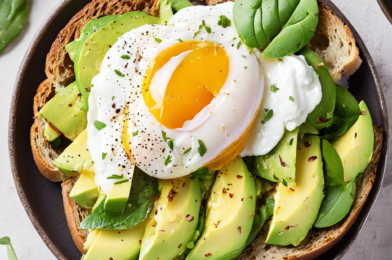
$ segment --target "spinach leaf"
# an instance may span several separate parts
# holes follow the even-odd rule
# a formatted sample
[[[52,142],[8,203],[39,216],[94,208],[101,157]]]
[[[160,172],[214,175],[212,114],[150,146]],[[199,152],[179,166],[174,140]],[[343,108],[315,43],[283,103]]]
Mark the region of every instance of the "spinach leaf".
[[[343,186],[339,185],[337,186],[327,187],[326,191],[326,195],[322,203],[318,218],[314,226],[318,228],[323,228],[331,226],[339,222],[346,216],[350,209],[354,200],[356,191],[356,182],[350,182]]]
[[[340,185],[343,187],[345,186],[343,165],[341,159],[339,155],[336,151],[335,149],[327,140],[323,139],[322,142],[322,154],[324,161],[325,184],[327,186],[331,186]]]
[[[259,233],[266,221],[273,215],[274,205],[274,198],[270,197],[272,198],[267,198],[266,203],[266,204],[260,207],[256,212],[253,223],[251,232],[246,242],[246,246],[247,246],[252,243]]]
[[[192,175],[197,176],[199,179],[204,180],[208,180],[214,177],[215,175],[215,171],[211,171],[206,167],[204,166],[200,168],[199,169],[192,173]]]
[[[9,237],[2,237],[4,238],[0,238],[0,245],[6,245],[7,247],[7,252],[8,260],[17,260],[17,257],[14,250]]]
[[[28,16],[28,9],[27,0],[1,0],[0,3],[0,53],[7,47],[9,43],[13,41],[20,33],[23,29],[26,23]]]
[[[336,137],[340,136],[347,132],[354,124],[357,120],[361,112],[358,104],[356,100],[352,94],[346,89],[340,85],[336,85],[336,101],[334,115],[335,113],[334,121],[332,125],[328,128],[327,132],[332,135]]]
[[[83,229],[98,229],[115,230],[130,229],[136,226],[146,219],[152,211],[154,204],[153,197],[159,195],[158,187],[158,183],[156,179],[147,175],[139,169],[136,168],[134,173],[130,195],[128,203],[123,212],[119,213],[113,212],[105,212],[104,207],[105,199],[103,199],[94,211],[81,223],[80,228]]]

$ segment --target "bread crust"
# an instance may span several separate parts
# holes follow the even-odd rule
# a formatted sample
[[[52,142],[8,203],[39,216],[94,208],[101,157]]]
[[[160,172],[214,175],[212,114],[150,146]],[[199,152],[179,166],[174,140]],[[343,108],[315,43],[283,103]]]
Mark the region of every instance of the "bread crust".
[[[81,207],[68,196],[78,177],[68,178],[53,164],[54,159],[58,157],[59,152],[52,148],[43,135],[43,128],[46,121],[41,117],[37,115],[39,111],[53,95],[70,82],[74,80],[74,72],[73,63],[65,50],[65,46],[70,42],[78,38],[83,27],[91,20],[104,15],[122,14],[131,11],[143,11],[150,14],[158,14],[157,0],[94,0],[76,14],[59,34],[52,46],[47,58],[45,71],[47,78],[38,88],[34,101],[34,123],[30,132],[31,143],[34,159],[41,173],[51,181],[62,181],[62,192],[64,207],[68,225],[75,244],[82,253],[86,253],[83,247],[88,235],[89,231],[79,229],[80,224],[91,211]],[[376,139],[372,163],[368,167],[371,173],[363,176],[357,183],[357,192],[353,207],[348,217],[339,224],[319,232],[311,231],[306,240],[307,245],[296,251],[289,254],[279,252],[283,247],[266,245],[265,240],[266,232],[261,232],[257,240],[242,252],[238,259],[267,259],[272,256],[276,259],[313,259],[325,252],[338,242],[346,233],[358,216],[365,202],[374,181],[377,163],[381,153],[382,137],[382,129],[375,128],[375,135]],[[319,2],[321,25],[328,23],[332,26],[338,26],[346,35],[346,41],[352,44],[350,60],[335,67],[330,67],[330,72],[335,81],[339,80],[342,75],[349,76],[358,68],[362,61],[359,57],[359,52],[354,39],[350,30],[325,4]],[[325,235],[325,239],[316,242],[308,237],[319,235]],[[225,2],[227,0],[205,0],[210,5]],[[325,59],[323,52],[314,46],[312,48],[317,54]],[[278,250],[271,254],[271,250]]]

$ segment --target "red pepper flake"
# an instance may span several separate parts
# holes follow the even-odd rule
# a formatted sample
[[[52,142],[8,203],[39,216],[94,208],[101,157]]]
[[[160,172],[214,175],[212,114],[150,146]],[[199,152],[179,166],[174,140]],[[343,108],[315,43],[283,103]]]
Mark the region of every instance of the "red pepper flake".
[[[227,191],[224,187],[222,191],[223,193],[227,193]]]
[[[290,187],[289,189],[294,192],[295,190],[294,189]]]
[[[185,181],[182,186],[183,187],[185,187]]]
[[[362,115],[366,115],[366,111],[364,110],[362,110],[361,113]]]
[[[321,62],[317,65],[317,67],[321,67],[325,65],[323,64],[325,63]]]
[[[216,229],[219,225],[221,221],[220,220],[216,223],[218,224],[215,224]]]
[[[194,220],[194,217],[189,214],[187,214],[186,217],[189,223],[190,222]]]
[[[253,215],[252,211],[249,216],[250,217],[254,216]]]
[[[206,255],[205,253],[205,257],[211,257],[213,255],[211,253],[207,253]]]
[[[111,258],[110,256],[109,260],[113,260],[112,256]]]
[[[280,155],[279,156],[280,162],[282,167],[285,167],[286,165],[286,163],[282,161],[282,159]]]
[[[242,179],[244,177],[240,175],[237,175],[237,176],[238,179]]]
[[[305,147],[310,147],[311,146],[311,142],[307,141],[306,141],[303,143]]]
[[[229,194],[230,198],[233,198],[234,194],[230,193]]]
[[[254,198],[251,196],[248,198],[251,200]]]
[[[245,200],[243,199],[245,198],[241,198],[241,201]]]
[[[315,161],[318,157],[316,156],[312,156],[308,158],[308,161],[311,162]]]
[[[157,209],[155,212],[155,215],[157,215],[158,211]]]
[[[242,229],[240,225],[238,228],[239,233],[241,234],[241,231]]]
[[[159,232],[165,232],[165,230],[159,230]]]
[[[168,194],[167,197],[169,202],[172,202],[174,198],[177,193],[178,192],[176,192],[171,189]]]
[[[317,122],[321,124],[321,123],[325,123],[326,121],[326,119],[322,117],[319,117],[317,120]]]
[[[289,230],[298,226],[298,224],[293,226],[288,226],[283,229],[288,230]]]
[[[182,243],[177,247],[180,248],[181,248],[182,244]]]
[[[301,44],[299,43],[296,44],[298,45],[296,46],[301,47]]]

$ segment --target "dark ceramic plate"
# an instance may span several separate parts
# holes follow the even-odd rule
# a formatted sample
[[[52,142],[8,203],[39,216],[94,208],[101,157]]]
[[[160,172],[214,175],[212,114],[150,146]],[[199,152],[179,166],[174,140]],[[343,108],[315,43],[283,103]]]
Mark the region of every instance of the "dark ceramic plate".
[[[36,229],[48,247],[58,259],[80,259],[81,255],[74,243],[68,228],[64,212],[60,184],[51,182],[44,178],[38,170],[34,162],[30,146],[29,133],[33,120],[33,98],[39,85],[46,77],[44,73],[46,55],[57,35],[70,19],[91,0],[64,0],[53,12],[38,32],[31,44],[21,65],[15,85],[10,113],[9,132],[9,146],[11,165],[17,190],[27,213]],[[387,109],[382,88],[372,60],[363,42],[355,30],[340,11],[328,0],[324,1],[351,29],[357,42],[363,63],[359,70],[344,82],[358,100],[365,100],[370,110],[375,125],[384,127],[384,141],[382,153],[377,172],[377,177],[367,201],[356,222],[342,240],[319,259],[336,259],[342,257],[348,249],[363,226],[375,202],[380,190],[385,170],[389,132]]]
[[[386,16],[388,20],[392,23],[392,0],[377,0],[382,10]]]

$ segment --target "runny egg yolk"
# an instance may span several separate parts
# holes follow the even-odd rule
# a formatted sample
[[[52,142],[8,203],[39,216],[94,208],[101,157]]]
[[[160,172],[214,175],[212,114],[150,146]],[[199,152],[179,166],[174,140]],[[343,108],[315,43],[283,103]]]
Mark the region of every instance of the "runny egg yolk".
[[[229,58],[225,50],[215,43],[209,42],[194,41],[193,40],[176,44],[162,51],[151,63],[147,71],[143,86],[143,95],[145,102],[153,116],[163,125],[168,128],[181,128],[186,121],[191,120],[206,106],[211,103],[213,99],[220,91],[226,80],[229,70]],[[156,107],[156,102],[153,98],[149,89],[152,80],[156,72],[172,58],[182,53],[192,50],[182,61],[174,71],[170,79],[166,88],[161,106]]]

